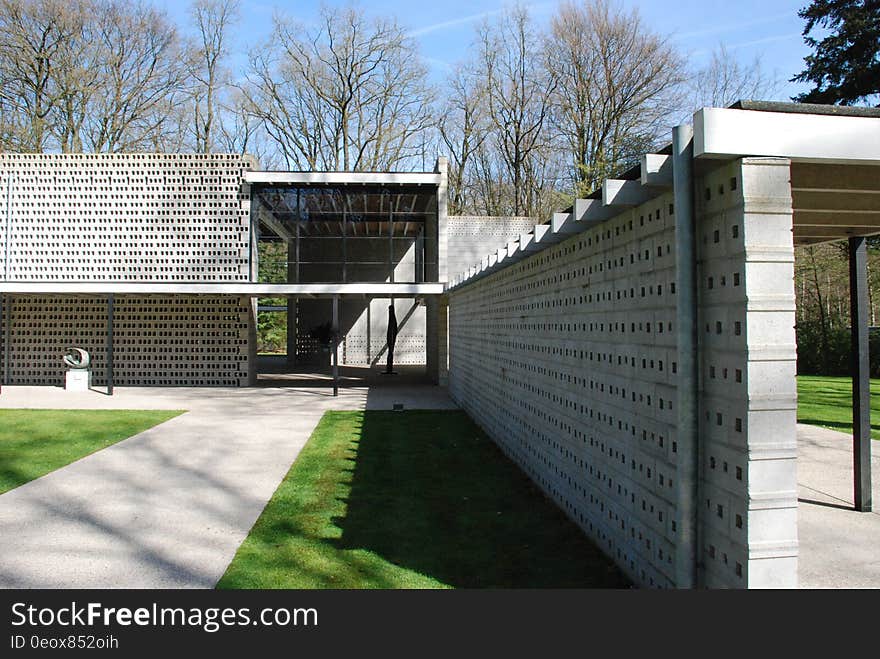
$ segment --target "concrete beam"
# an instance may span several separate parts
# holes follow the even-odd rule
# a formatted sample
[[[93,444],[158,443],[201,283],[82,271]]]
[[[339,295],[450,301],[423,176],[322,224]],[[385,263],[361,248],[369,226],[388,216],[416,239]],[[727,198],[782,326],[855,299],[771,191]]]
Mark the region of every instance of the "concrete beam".
[[[428,185],[439,186],[442,182],[443,175],[438,172],[420,172],[416,173],[400,172],[331,172],[245,171],[243,177],[247,183],[288,185],[309,184],[334,184],[338,185],[353,184],[360,185],[365,184],[388,185]]]
[[[549,225],[545,225],[535,225],[532,231],[533,238],[533,242],[536,246],[539,245],[552,244],[551,228]]]
[[[254,297],[266,297],[290,295],[300,296],[371,295],[379,297],[394,296],[407,297],[444,294],[444,283],[420,283],[416,284],[394,283],[311,284],[205,283],[118,283],[114,282],[98,283],[88,282],[70,283],[48,282],[0,282],[0,292],[31,294],[164,294],[244,295]]]
[[[508,257],[517,258],[521,258],[522,254],[520,250],[520,243],[516,240],[508,241],[507,248]]]
[[[582,228],[576,225],[575,217],[573,213],[554,213],[551,220],[551,230],[557,234],[571,234],[576,233],[582,230]]]
[[[866,164],[880,164],[880,118],[769,112],[712,108],[704,108],[693,114],[694,158],[731,159],[746,156],[783,157],[802,162],[818,162]]]
[[[576,222],[594,224],[610,219],[620,212],[616,209],[605,206],[600,199],[576,199],[574,205],[574,215]]]
[[[673,183],[672,158],[666,155],[652,154],[644,154],[641,159],[641,185],[664,187],[672,187]]]
[[[606,206],[613,206],[626,207],[637,206],[642,204],[657,196],[657,191],[642,185],[640,181],[635,181],[615,179],[605,179],[602,185],[602,203]]]
[[[536,243],[534,234],[530,233],[522,233],[519,238],[520,251],[524,253],[530,253],[538,250],[539,248]]]
[[[293,233],[288,230],[271,212],[261,208],[259,211],[259,219],[277,234],[281,238],[287,242],[293,241],[295,237]]]

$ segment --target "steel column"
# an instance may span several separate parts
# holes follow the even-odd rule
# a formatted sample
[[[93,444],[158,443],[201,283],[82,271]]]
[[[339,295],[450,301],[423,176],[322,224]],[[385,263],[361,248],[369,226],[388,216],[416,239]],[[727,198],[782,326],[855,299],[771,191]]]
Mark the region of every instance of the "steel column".
[[[390,273],[389,280],[393,284],[395,281],[395,274],[394,249],[393,240],[394,232],[393,221],[394,223],[393,207],[389,198],[389,237],[388,247],[389,251],[388,260]]]
[[[852,384],[854,494],[854,507],[856,511],[867,512],[872,511],[871,470],[870,399],[869,339],[868,324],[869,320],[867,274],[867,258],[866,239],[862,237],[850,237],[849,242],[849,262],[851,317],[851,362]]]
[[[114,368],[113,355],[114,333],[114,313],[115,299],[113,294],[109,294],[107,301],[107,344],[106,362],[107,376],[106,378],[108,395],[113,395],[114,385]]]
[[[5,318],[5,294],[0,293],[0,330],[6,325]],[[0,393],[2,393],[2,386],[5,382],[5,378],[0,374]],[[4,351],[6,342],[4,336],[3,345]]]
[[[332,299],[332,365],[333,393],[334,397],[338,395],[338,353],[339,313],[338,309],[339,301],[339,295],[334,295]]]
[[[4,366],[3,379],[4,383],[9,384],[10,380],[11,366],[10,362],[11,352],[10,348],[11,336],[11,327],[13,319],[13,297],[8,294],[4,295],[5,301],[5,311],[6,315],[4,343]]]

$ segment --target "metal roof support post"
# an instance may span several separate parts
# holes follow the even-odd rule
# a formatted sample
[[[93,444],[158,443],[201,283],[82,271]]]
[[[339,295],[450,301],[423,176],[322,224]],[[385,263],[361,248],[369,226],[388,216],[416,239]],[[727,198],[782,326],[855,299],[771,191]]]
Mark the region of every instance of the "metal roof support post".
[[[114,317],[115,295],[109,294],[107,301],[107,332],[106,353],[107,387],[108,395],[113,395],[114,391],[114,364],[113,360],[114,328]]]
[[[849,259],[851,318],[851,360],[852,382],[854,505],[855,511],[872,512],[871,459],[870,408],[870,383],[869,354],[867,262],[866,239],[862,236],[849,238]]]
[[[10,381],[11,366],[10,362],[11,356],[10,344],[11,340],[11,330],[13,315],[13,298],[11,294],[4,295],[5,324],[4,347],[4,363],[3,382],[8,385]]]
[[[333,395],[338,396],[338,386],[339,375],[338,371],[339,317],[339,295],[334,295],[332,299],[332,368],[333,390]]]

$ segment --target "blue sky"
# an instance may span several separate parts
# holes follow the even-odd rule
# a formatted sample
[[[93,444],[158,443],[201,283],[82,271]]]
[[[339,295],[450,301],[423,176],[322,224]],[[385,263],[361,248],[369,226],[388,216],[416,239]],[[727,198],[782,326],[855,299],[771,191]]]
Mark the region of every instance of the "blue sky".
[[[798,9],[808,4],[806,0],[621,0],[624,6],[637,8],[647,24],[660,34],[666,35],[697,65],[705,61],[713,49],[723,42],[737,57],[747,63],[760,56],[766,71],[775,71],[782,84],[778,98],[783,101],[806,87],[785,82],[802,69],[804,56],[809,52],[801,37],[803,22],[797,15]],[[450,66],[465,57],[476,27],[483,17],[498,14],[511,3],[500,0],[447,0],[428,2],[417,0],[375,0],[356,3],[369,14],[396,16],[399,22],[410,30],[417,41],[434,77],[440,82]],[[317,1],[242,0],[242,16],[235,35],[235,63],[243,63],[245,50],[266,38],[271,27],[272,15],[277,10],[307,23],[315,17],[322,3]],[[187,22],[187,0],[150,0],[163,9],[181,26]],[[558,5],[554,2],[525,2],[539,24],[546,24]],[[335,6],[350,3],[327,0],[324,4]]]

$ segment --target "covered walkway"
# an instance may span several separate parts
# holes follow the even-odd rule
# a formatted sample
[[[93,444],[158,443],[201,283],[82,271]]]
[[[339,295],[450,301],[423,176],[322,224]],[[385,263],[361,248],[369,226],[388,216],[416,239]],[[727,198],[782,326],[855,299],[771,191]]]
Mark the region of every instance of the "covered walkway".
[[[799,582],[801,588],[880,588],[880,512],[854,512],[853,507],[852,435],[813,426],[799,424],[797,428],[798,444],[798,521],[799,543]],[[880,473],[880,458],[875,450],[872,460],[873,473]],[[880,492],[877,479],[873,481],[873,496],[876,501]]]

